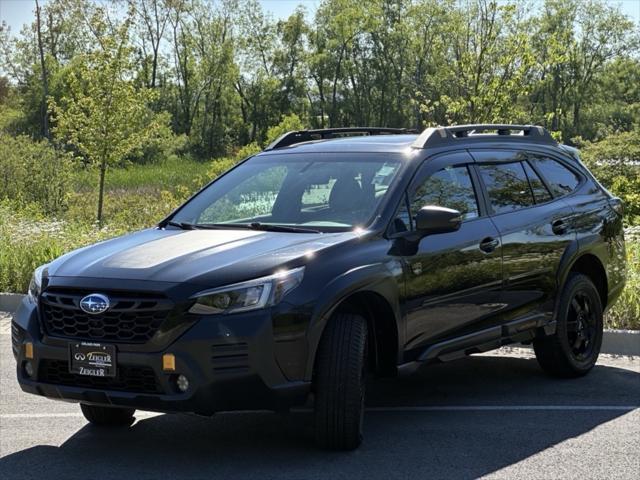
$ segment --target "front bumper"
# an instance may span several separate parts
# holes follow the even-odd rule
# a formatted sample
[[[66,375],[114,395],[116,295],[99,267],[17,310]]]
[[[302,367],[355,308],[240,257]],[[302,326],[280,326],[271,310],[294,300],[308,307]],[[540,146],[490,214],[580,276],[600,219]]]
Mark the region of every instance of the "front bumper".
[[[150,352],[130,348],[125,344],[116,344],[118,372],[135,369],[146,372],[146,382],[136,384],[138,391],[131,391],[121,379],[112,383],[107,379],[99,385],[86,385],[90,381],[64,372],[53,378],[50,373],[50,364],[61,365],[68,361],[68,344],[74,340],[47,337],[41,330],[36,307],[25,298],[12,321],[12,345],[17,364],[17,379],[23,391],[55,399],[99,405],[120,406],[162,412],[190,412],[202,415],[210,415],[219,411],[257,409],[281,410],[304,403],[310,390],[309,382],[288,380],[279,366],[275,356],[271,319],[268,312],[259,311],[216,319],[201,319],[183,334],[161,350]],[[165,372],[162,368],[162,356],[165,352],[175,355],[175,372]],[[176,387],[175,380],[179,373],[189,378],[189,389],[182,394]],[[24,346],[28,341],[33,344],[33,360],[26,359]],[[31,360],[33,375],[27,375],[24,364]]]

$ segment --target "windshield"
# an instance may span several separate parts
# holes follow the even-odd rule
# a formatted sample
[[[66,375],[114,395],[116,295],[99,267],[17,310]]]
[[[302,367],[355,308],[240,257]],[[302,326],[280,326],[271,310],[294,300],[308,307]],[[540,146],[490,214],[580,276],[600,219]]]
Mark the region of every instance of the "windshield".
[[[240,165],[210,185],[180,210],[171,220],[193,225],[282,225],[308,227],[322,231],[341,230],[368,225],[397,174],[401,163],[390,155],[368,154],[351,154],[344,159],[334,155],[299,155],[285,154],[254,157]]]

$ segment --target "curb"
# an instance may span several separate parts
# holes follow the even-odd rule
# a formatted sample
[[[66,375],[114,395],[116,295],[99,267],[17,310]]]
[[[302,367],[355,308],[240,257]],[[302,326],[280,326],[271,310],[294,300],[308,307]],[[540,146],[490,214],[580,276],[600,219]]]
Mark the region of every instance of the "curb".
[[[630,356],[640,356],[640,330],[621,330],[605,329],[600,353],[608,354]],[[0,311],[14,312],[25,295],[21,294],[4,293],[0,293]],[[531,345],[521,345],[521,347],[527,348],[531,348]]]
[[[640,330],[627,330],[605,329],[603,333],[603,338],[600,353],[605,354],[624,356],[640,356]],[[516,344],[511,346],[533,350],[532,344]]]
[[[602,353],[619,355],[640,356],[640,331],[636,330],[605,330],[604,333],[601,351]]]

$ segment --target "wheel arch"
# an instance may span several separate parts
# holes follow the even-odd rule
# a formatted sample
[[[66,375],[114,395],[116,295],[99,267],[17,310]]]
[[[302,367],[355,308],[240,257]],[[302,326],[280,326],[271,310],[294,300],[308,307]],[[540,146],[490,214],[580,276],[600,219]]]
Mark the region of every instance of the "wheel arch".
[[[355,313],[362,315],[367,321],[370,348],[369,353],[375,372],[382,374],[395,374],[403,332],[400,327],[399,284],[385,272],[375,266],[371,265],[353,272],[349,272],[327,286],[317,305],[307,334],[308,354],[305,372],[305,380],[312,380],[315,366],[318,346],[327,323],[336,312]]]
[[[393,310],[388,301],[380,294],[370,290],[364,290],[352,294],[339,303],[333,313],[355,313],[363,316],[367,322],[369,351],[369,364],[373,372],[384,375],[394,374],[398,356],[398,331]]]
[[[580,273],[586,275],[594,284],[599,294],[601,301],[603,312],[607,306],[608,300],[608,280],[606,270],[602,262],[599,257],[592,253],[583,253],[573,261],[566,273],[563,284],[564,284],[570,273]]]

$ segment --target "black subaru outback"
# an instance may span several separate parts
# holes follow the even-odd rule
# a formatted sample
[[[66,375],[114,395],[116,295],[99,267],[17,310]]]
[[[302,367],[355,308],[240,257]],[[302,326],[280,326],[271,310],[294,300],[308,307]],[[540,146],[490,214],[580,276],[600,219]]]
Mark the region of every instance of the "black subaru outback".
[[[512,342],[532,343],[541,368],[562,378],[584,375],[594,366],[601,347],[604,311],[614,302],[624,286],[625,270],[621,202],[602,187],[580,161],[576,150],[556,143],[543,127],[514,125],[471,125],[431,128],[418,135],[387,128],[332,129],[291,132],[207,185],[156,227],[77,250],[36,269],[29,290],[12,323],[12,342],[19,382],[24,392],[80,403],[84,416],[95,425],[131,425],[135,409],[204,414],[241,409],[283,409],[313,401],[317,443],[327,448],[352,449],[361,443],[366,374],[386,375],[497,348]]]

